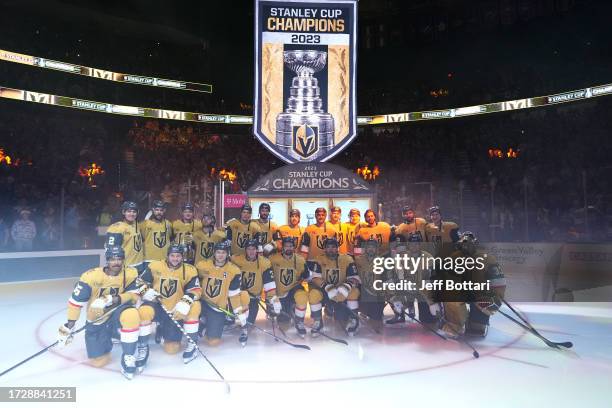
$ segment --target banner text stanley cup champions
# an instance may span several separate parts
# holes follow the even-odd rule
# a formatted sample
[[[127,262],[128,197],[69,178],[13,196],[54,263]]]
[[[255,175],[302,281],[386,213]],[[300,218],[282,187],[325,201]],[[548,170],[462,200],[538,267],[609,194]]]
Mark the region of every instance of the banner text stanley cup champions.
[[[278,157],[289,163],[319,161],[324,161],[334,156],[350,144],[356,134],[356,42],[357,8],[356,0],[335,1],[269,0],[255,0],[255,99],[254,132],[256,137]]]

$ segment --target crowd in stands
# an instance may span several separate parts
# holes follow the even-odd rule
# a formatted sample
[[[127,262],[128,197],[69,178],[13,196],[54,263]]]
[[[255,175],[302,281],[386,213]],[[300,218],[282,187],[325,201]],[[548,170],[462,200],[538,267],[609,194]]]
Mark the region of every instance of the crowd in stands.
[[[612,127],[608,96],[565,105],[457,119],[362,127],[353,143],[331,161],[353,170],[364,165],[380,167],[381,175],[372,182],[385,220],[397,225],[403,204],[411,204],[423,218],[432,204],[441,205],[443,217],[474,231],[485,241],[527,241],[610,240],[612,181],[608,132]],[[162,197],[171,204],[171,217],[179,204],[189,199],[201,209],[212,205],[217,172],[223,168],[236,173],[236,181],[227,185],[227,192],[245,192],[260,176],[284,164],[253,138],[250,127],[216,125],[140,119],[72,110],[0,99],[0,251],[96,247],[99,227],[107,226],[118,217],[119,201],[131,198],[145,207],[151,198]],[[373,40],[372,44],[360,43],[358,98],[359,115],[441,109],[548,94],[609,82],[610,54],[602,52],[607,37],[599,34],[608,27],[580,18],[580,11],[570,4],[559,13],[496,26],[477,33],[456,29],[451,21],[433,24],[438,34],[421,43],[412,41],[418,33],[400,32],[401,41]],[[213,73],[214,50],[224,49],[222,42],[209,48],[208,39],[176,33],[160,41],[152,35],[118,31],[99,36],[100,27],[65,26],[59,21],[33,18],[25,22],[5,14],[0,19],[6,34],[0,38],[0,48],[58,60],[130,73],[203,82]],[[200,112],[251,114],[252,79],[235,74],[251,68],[229,67],[224,82],[243,92],[203,94],[118,84],[0,61],[0,85],[116,103]],[[78,172],[96,162],[105,172],[89,181]],[[566,34],[579,24],[582,36]],[[490,154],[490,150],[502,152],[501,158]],[[574,17],[568,25],[568,8]],[[510,149],[517,157],[505,156]],[[1,159],[10,155],[11,163]]]

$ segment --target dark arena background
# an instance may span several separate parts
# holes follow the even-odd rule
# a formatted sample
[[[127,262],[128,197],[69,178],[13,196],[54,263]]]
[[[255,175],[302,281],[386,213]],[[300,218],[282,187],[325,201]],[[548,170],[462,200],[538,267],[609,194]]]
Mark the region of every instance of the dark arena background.
[[[612,372],[612,114],[612,2],[589,0],[336,0],[150,1],[0,0],[0,327],[0,407],[18,401],[37,406],[52,399],[61,406],[251,404],[303,406],[420,405],[455,407],[609,407]],[[483,256],[483,272],[435,266],[415,269],[386,263],[382,275],[374,271],[375,262],[403,257],[445,261]],[[438,280],[489,283],[488,289],[410,290],[398,283],[427,284]],[[300,34],[300,24],[317,23]]]

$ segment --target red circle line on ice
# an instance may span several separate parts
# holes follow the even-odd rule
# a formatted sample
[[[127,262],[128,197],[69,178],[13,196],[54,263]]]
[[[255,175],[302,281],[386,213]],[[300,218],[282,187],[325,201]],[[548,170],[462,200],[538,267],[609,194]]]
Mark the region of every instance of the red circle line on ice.
[[[228,379],[228,383],[267,384],[298,383],[312,383],[339,382],[359,380],[364,380],[401,375],[441,368],[452,366],[475,360],[470,353],[466,351],[466,358],[425,367],[421,367],[391,372],[366,375],[333,378],[282,380],[252,380],[248,379],[236,380]],[[215,383],[224,383],[219,379],[214,379],[172,376],[147,373],[138,374],[140,376],[163,379]],[[493,356],[500,351],[509,347],[516,343],[525,335],[526,331],[522,331],[521,333],[509,342],[487,352],[481,352],[479,357]],[[35,330],[35,335],[37,343],[42,347],[46,347],[40,335],[42,326],[51,318],[66,309],[62,308],[41,320]],[[81,360],[67,356],[50,348],[49,352],[61,358],[71,362],[78,362]],[[93,367],[85,361],[80,364],[90,368],[114,372],[120,372],[118,368],[103,367],[99,368]]]

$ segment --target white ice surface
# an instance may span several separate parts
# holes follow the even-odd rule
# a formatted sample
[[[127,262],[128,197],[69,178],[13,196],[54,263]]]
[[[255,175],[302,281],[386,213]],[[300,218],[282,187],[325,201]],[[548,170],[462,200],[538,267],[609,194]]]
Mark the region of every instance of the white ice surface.
[[[418,406],[469,407],[612,407],[612,303],[516,304],[543,334],[553,340],[574,342],[574,348],[569,351],[554,350],[501,315],[494,315],[487,339],[471,340],[482,356],[475,360],[467,346],[437,338],[415,324],[385,329],[380,336],[363,325],[357,337],[346,338],[337,327],[326,326],[329,334],[347,339],[349,347],[321,338],[300,340],[292,327],[286,332],[292,342],[311,345],[312,351],[291,348],[255,331],[251,332],[248,344],[244,349],[237,342],[238,330],[225,334],[222,346],[213,349],[201,344],[203,351],[231,384],[231,392],[227,395],[224,385],[202,357],[184,366],[179,355],[166,355],[159,345],[152,344],[150,360],[145,372],[128,382],[119,372],[120,345],[114,346],[112,363],[101,370],[87,365],[83,333],[77,335],[74,342],[65,349],[54,348],[0,378],[0,387],[47,386],[77,386],[77,404],[53,404],[49,406],[108,407],[192,407],[213,406],[218,408],[254,406],[279,407],[414,407]],[[0,285],[0,372],[55,341],[57,329],[65,320],[65,305],[74,280],[59,280],[35,283]],[[48,406],[44,404],[16,404],[0,403],[2,407]],[[257,324],[270,330],[269,324],[261,314]]]

